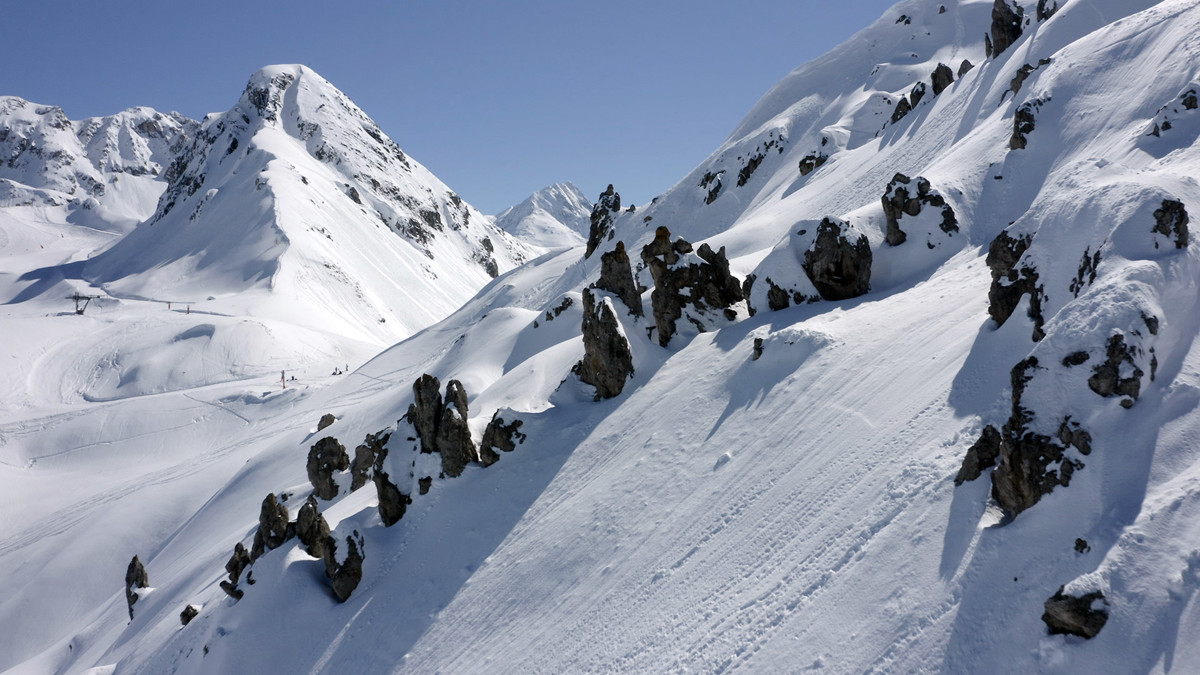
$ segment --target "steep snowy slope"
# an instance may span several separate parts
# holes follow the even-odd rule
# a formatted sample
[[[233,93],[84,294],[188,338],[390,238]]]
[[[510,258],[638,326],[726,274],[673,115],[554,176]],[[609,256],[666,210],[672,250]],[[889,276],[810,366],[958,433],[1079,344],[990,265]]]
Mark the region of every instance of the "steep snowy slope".
[[[17,672],[75,672],[94,667],[151,672],[664,672],[1188,672],[1199,670],[1200,468],[1196,451],[1200,395],[1200,263],[1187,231],[1200,202],[1199,9],[1192,0],[1078,0],[1032,3],[906,0],[828,56],[799,68],[772,90],[714,155],[654,203],[631,212],[608,190],[592,209],[588,245],[545,255],[496,279],[455,313],[331,384],[264,394],[265,381],[117,402],[97,411],[6,424],[2,488],[30,498],[0,534],[0,564],[11,570],[0,609]],[[339,549],[314,559],[296,539],[271,542],[246,570],[230,554],[283,530],[268,494],[279,496],[292,519],[321,476],[329,436],[344,444],[369,482],[351,492],[352,470],[332,472],[336,496],[315,500]],[[14,617],[46,613],[30,583],[60,607],[71,600],[56,583],[74,574],[111,592],[83,594],[44,631]],[[129,617],[122,573],[135,553],[149,574]],[[352,578],[358,553],[362,577],[345,599],[332,594]],[[412,499],[401,520],[391,523],[399,494]]]
[[[573,183],[559,183],[539,190],[521,203],[507,209],[496,216],[495,225],[531,244],[547,250],[578,245],[582,243],[587,235],[589,226],[589,216],[593,206],[586,196]]]

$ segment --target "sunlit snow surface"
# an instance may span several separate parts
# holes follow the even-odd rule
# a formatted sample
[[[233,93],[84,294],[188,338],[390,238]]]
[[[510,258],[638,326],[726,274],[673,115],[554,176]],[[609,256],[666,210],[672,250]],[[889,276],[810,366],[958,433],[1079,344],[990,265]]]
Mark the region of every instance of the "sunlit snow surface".
[[[992,2],[909,0],[829,55],[793,72],[764,97],[722,147],[655,203],[618,216],[615,234],[635,258],[657,226],[727,251],[735,274],[787,275],[800,284],[798,234],[826,216],[840,217],[868,236],[875,254],[871,294],[768,311],[708,333],[684,326],[666,350],[643,338],[652,322],[620,314],[636,369],[620,397],[599,403],[569,370],[582,355],[579,292],[599,276],[599,254],[584,262],[582,247],[547,254],[493,280],[454,313],[372,358],[378,339],[358,316],[328,322],[348,296],[306,298],[314,310],[268,310],[272,301],[301,298],[278,283],[169,309],[145,290],[95,304],[80,318],[64,297],[87,283],[46,275],[39,294],[25,274],[82,259],[119,235],[75,227],[49,212],[13,205],[0,212],[2,296],[23,299],[0,306],[6,376],[0,400],[0,488],[8,497],[0,531],[0,667],[22,672],[300,672],[1190,672],[1200,670],[1200,554],[1200,355],[1193,349],[1200,324],[1198,254],[1151,232],[1162,199],[1176,198],[1200,215],[1200,116],[1179,112],[1169,133],[1147,136],[1157,118],[1200,78],[1200,9],[1191,1],[1070,0],[995,60],[982,53]],[[396,428],[388,461],[415,502],[397,526],[383,528],[369,487],[321,505],[336,534],[365,536],[364,580],[344,605],[332,597],[320,565],[291,542],[257,560],[244,599],[234,604],[217,586],[234,543],[250,541],[264,495],[286,492],[292,516],[308,492],[307,448],[327,434],[351,448],[384,428]],[[952,479],[983,426],[1008,417],[1010,368],[1031,354],[1041,362],[1024,399],[1045,434],[1068,413],[1092,433],[1092,451],[1070,483],[1004,525],[984,477],[955,489]],[[497,409],[521,418],[527,440],[487,469],[476,466],[420,495],[407,476],[410,386],[423,372],[464,383],[476,439]],[[988,319],[986,247],[1003,229],[1034,237],[1027,259],[1042,275],[1046,337],[1034,343],[1027,298],[1002,328]],[[960,230],[948,236],[926,222],[902,220],[911,240],[887,247],[880,199],[895,172],[927,178],[957,212]],[[1111,333],[1135,331],[1158,365],[1131,409],[1091,392],[1085,381]],[[1066,584],[1068,591],[1102,590],[1110,603],[1109,622],[1093,640],[1048,635],[1040,618],[1045,600]],[[964,58],[976,67],[893,125],[893,105],[941,61],[956,70]],[[129,622],[121,583],[133,554],[145,562],[152,587]],[[1017,105],[1044,98],[1025,150],[1008,150]],[[1102,253],[1095,283],[1070,290],[1085,250]],[[1009,86],[1019,66],[1050,57],[1016,93]],[[822,147],[830,159],[803,178],[797,163]],[[721,193],[707,205],[703,177],[724,170]],[[268,181],[294,186],[284,165],[267,162]],[[255,198],[252,180],[229,188],[240,204]],[[1070,370],[1059,362],[1079,349],[1094,360]],[[737,173],[759,152],[764,158],[741,187]],[[298,280],[315,269],[312,257],[290,267]],[[203,607],[187,627],[178,618],[187,603]],[[274,203],[286,211],[299,195],[280,190]],[[318,435],[316,421],[327,411],[339,420]],[[552,320],[565,295],[574,304]],[[1161,322],[1150,335],[1142,314]]]

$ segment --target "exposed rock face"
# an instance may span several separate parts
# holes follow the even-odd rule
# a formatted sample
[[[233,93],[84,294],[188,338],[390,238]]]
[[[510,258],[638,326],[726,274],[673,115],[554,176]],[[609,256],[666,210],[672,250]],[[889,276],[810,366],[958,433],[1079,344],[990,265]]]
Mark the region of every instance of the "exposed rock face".
[[[441,455],[443,472],[448,476],[455,477],[459,476],[468,463],[475,459],[476,451],[467,422],[468,418],[467,395],[459,380],[450,380],[447,385],[442,414],[438,428],[436,446]]]
[[[814,152],[805,156],[799,163],[799,171],[802,176],[806,176],[824,164],[828,160],[828,156],[819,152]]]
[[[614,250],[603,254],[601,258],[601,269],[600,278],[593,287],[614,293],[626,306],[631,314],[635,316],[644,316],[641,298],[641,291],[638,287],[633,276],[631,261],[626,251],[623,241],[618,241]]]
[[[350,460],[345,448],[335,437],[324,437],[311,447],[307,461],[307,474],[317,496],[322,499],[329,500],[336,498],[339,488],[333,478],[334,471],[346,471],[350,465]]]
[[[1058,0],[1038,0],[1036,12],[1036,17],[1039,22],[1047,20],[1053,16],[1058,11],[1059,7]]]
[[[1153,231],[1169,238],[1174,238],[1175,247],[1180,250],[1188,245],[1189,236],[1188,229],[1189,218],[1183,204],[1179,201],[1166,199],[1162,201],[1162,206],[1153,213],[1156,223]]]
[[[1015,238],[1002,231],[989,247],[986,263],[992,272],[992,283],[989,290],[989,314],[998,326],[1003,324],[1017,307],[1022,296],[1028,293],[1030,297],[1030,315],[1034,322],[1033,340],[1039,341],[1044,337],[1043,326],[1042,302],[1045,297],[1043,288],[1038,285],[1039,276],[1035,268],[1029,265],[1017,265],[1032,241],[1029,235]]]
[[[400,521],[405,513],[408,505],[412,503],[410,496],[400,491],[399,487],[391,481],[388,473],[377,469],[372,480],[377,488],[378,502],[378,509],[381,520],[387,528]]]
[[[523,443],[526,439],[526,434],[520,432],[519,430],[523,423],[519,418],[506,425],[498,410],[493,416],[485,430],[480,447],[480,460],[486,467],[499,459],[499,455],[495,452],[497,449],[506,452],[512,452],[518,443]]]
[[[315,558],[324,558],[325,552],[325,543],[330,535],[330,529],[327,522],[321,513],[315,496],[310,495],[299,511],[296,526],[297,536],[308,554]]]
[[[352,478],[351,491],[357,490],[367,484],[371,479],[372,467],[376,466],[378,457],[387,453],[384,446],[390,438],[390,432],[382,431],[375,434],[368,434],[365,438],[363,443],[356,447],[355,456],[350,468]]]
[[[991,48],[988,52],[988,56],[996,57],[1005,51],[1020,38],[1023,30],[1024,9],[1012,0],[995,0],[992,11],[991,38],[990,42]]]
[[[1145,374],[1133,361],[1138,349],[1131,345],[1127,346],[1123,334],[1119,333],[1111,336],[1107,344],[1107,357],[1104,362],[1094,367],[1093,375],[1088,380],[1089,388],[1100,396],[1107,397],[1115,395],[1129,397],[1121,404],[1129,408],[1138,397],[1140,392],[1141,377]],[[1129,366],[1130,377],[1121,377],[1121,367],[1126,364]]]
[[[960,78],[975,67],[969,60],[964,59],[961,64],[957,72],[958,77]]]
[[[594,206],[590,218],[590,228],[585,253],[585,259],[591,256],[603,240],[612,236],[612,230],[614,214],[618,213],[621,208],[621,202],[620,195],[614,191],[613,185],[609,184],[604,194],[602,193]]]
[[[1044,603],[1044,613],[1041,619],[1046,623],[1050,634],[1069,634],[1089,639],[1097,635],[1106,623],[1108,618],[1107,601],[1102,592],[1096,591],[1077,597],[1064,594],[1064,587],[1060,587],[1056,593]]]
[[[317,428],[318,433],[319,432],[332,425],[336,420],[335,415],[328,413],[323,415],[319,421]]]
[[[181,613],[180,617],[181,623],[184,626],[188,625],[199,613],[201,607],[189,603]]]
[[[234,585],[238,583],[242,573],[252,562],[250,554],[241,542],[235,544],[234,551],[230,558],[225,565],[225,569],[229,576],[229,582]]]
[[[891,122],[894,124],[898,122],[911,112],[912,107],[907,98],[908,97],[901,97],[891,117]]]
[[[872,253],[866,235],[859,235],[853,242],[844,234],[849,232],[849,224],[827,216],[820,224],[813,246],[805,252],[803,268],[823,299],[830,300],[844,300],[862,295],[869,291],[872,257]]]
[[[961,485],[965,482],[979,478],[984,470],[994,466],[1000,454],[1001,436],[994,426],[988,425],[983,429],[980,439],[968,449],[962,465],[954,480],[955,485]]]
[[[651,299],[659,344],[665,347],[676,332],[676,321],[683,316],[686,307],[703,314],[711,310],[722,310],[726,318],[735,318],[736,314],[730,306],[744,299],[742,284],[730,273],[724,247],[714,253],[706,243],[701,245],[691,260],[682,257],[694,252],[692,245],[681,238],[672,243],[667,227],[658,227],[654,240],[643,248],[641,256],[643,262],[650,272],[655,284]],[[705,328],[697,321],[693,321],[702,332]]]
[[[1018,107],[1014,115],[1013,130],[1008,147],[1013,150],[1026,148],[1028,141],[1026,136],[1035,130],[1035,113],[1044,102],[1040,100],[1036,100],[1025,103]]]
[[[942,209],[942,221],[939,226],[942,231],[948,234],[959,230],[958,223],[955,213],[942,196],[932,189],[929,181],[919,175],[916,179],[915,192],[911,190],[913,181],[903,174],[896,172],[884,195],[881,199],[887,225],[886,240],[889,245],[896,246],[906,242],[907,234],[900,229],[899,222],[903,215],[918,216],[925,205]]]
[[[939,63],[932,75],[932,89],[935,96],[939,95],[954,82],[954,73],[947,64]]]
[[[327,538],[324,557],[327,577],[330,579],[333,592],[340,602],[346,601],[362,579],[362,573],[363,553],[364,549],[362,536],[355,530],[352,535],[345,538],[346,553],[343,562],[338,562],[338,543],[335,538],[331,536]]]
[[[722,181],[721,177],[725,170],[721,170],[716,172],[707,171],[700,182],[699,186],[706,190],[705,204],[710,204],[714,202],[720,194],[722,187]]]
[[[273,492],[264,497],[261,507],[259,519],[259,526],[256,532],[251,552],[251,559],[256,560],[266,551],[276,549],[295,533],[289,531],[289,514],[286,506],[279,502]]]
[[[1037,66],[1025,64],[1020,67],[1010,82],[1010,90],[1014,95],[1018,93],[1026,79],[1036,70],[1041,67],[1051,63],[1053,59],[1047,58],[1039,59]]]
[[[125,591],[130,619],[132,620],[134,616],[133,607],[139,598],[136,589],[149,587],[148,576],[144,567],[136,554],[130,562],[127,568],[125,579]]]
[[[447,383],[445,399],[437,392],[441,382],[435,377],[424,373],[414,384],[414,402],[409,408],[406,418],[414,427],[421,442],[421,453],[440,453],[443,476],[458,477],[467,464],[476,459],[477,453],[467,422],[468,417],[467,394],[459,381],[451,380]],[[382,470],[377,459],[375,472]]]
[[[613,310],[613,305],[604,298],[598,303],[590,288],[583,292],[583,318],[582,327],[584,346],[584,358],[573,368],[582,381],[596,388],[595,400],[611,398],[620,394],[626,381],[634,372],[632,357],[628,341]]]

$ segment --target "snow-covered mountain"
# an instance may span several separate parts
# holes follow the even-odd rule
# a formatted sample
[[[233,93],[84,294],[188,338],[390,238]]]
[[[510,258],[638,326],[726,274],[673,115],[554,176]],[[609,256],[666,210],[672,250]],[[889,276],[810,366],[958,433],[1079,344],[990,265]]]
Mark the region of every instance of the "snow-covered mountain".
[[[905,0],[839,48],[783,78],[709,158],[649,206],[622,208],[618,185],[597,196],[585,245],[545,255],[502,275],[445,319],[386,350],[347,377],[269,392],[269,377],[99,403],[49,404],[38,376],[4,394],[32,401],[0,417],[0,488],[17,502],[1,527],[0,653],[17,672],[80,672],[92,667],[140,672],[664,672],[1189,672],[1200,669],[1200,492],[1196,442],[1200,396],[1200,262],[1187,228],[1200,203],[1199,8],[1192,0]],[[60,330],[47,316],[25,324],[48,336]],[[207,317],[176,342],[200,337]]]
[[[519,204],[508,208],[495,217],[495,225],[528,243],[546,250],[575,246],[583,243],[588,233],[591,213],[593,205],[577,186],[570,182],[555,184],[539,190]]]

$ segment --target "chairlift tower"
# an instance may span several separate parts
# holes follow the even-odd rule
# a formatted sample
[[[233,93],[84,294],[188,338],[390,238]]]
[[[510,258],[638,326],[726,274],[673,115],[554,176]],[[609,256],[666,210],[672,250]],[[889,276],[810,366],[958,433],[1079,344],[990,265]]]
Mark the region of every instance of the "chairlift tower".
[[[75,303],[75,313],[82,316],[91,300],[100,298],[102,296],[96,295],[84,295],[77,292],[71,296],[67,296],[67,299],[72,299]]]

